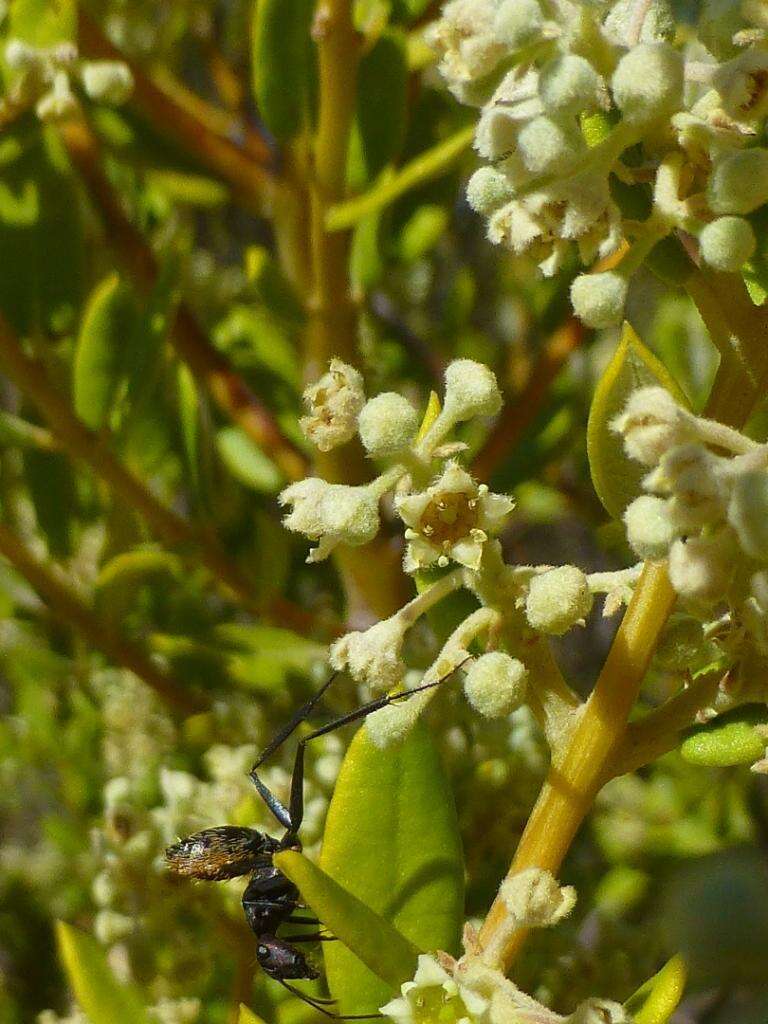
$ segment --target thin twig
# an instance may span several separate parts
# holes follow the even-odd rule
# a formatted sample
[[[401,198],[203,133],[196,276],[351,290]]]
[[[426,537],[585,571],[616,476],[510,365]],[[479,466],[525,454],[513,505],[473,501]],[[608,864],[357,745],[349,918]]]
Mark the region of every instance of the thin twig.
[[[302,479],[306,471],[306,459],[281,432],[272,414],[263,406],[223,355],[210,343],[188,307],[182,302],[178,307],[170,331],[170,340],[180,357],[207,387],[219,408],[242,428],[276,463],[290,480]],[[98,145],[85,121],[71,121],[61,127],[62,136],[68,151],[105,223],[107,239],[123,262],[136,285],[148,292],[156,282],[158,273],[155,258],[145,240],[126,215],[117,195],[101,169]]]
[[[78,630],[93,647],[103,652],[111,661],[128,669],[144,681],[164,702],[186,715],[205,710],[206,704],[198,695],[188,690],[181,681],[169,673],[158,668],[139,645],[121,635],[94,614],[65,579],[60,567],[54,564],[45,564],[36,558],[20,538],[0,522],[0,552],[27,580],[55,615]]]

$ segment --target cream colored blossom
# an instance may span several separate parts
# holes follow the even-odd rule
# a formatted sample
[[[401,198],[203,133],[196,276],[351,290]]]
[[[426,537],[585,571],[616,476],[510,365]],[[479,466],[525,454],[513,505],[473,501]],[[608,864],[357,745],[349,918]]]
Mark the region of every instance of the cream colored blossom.
[[[474,571],[479,568],[484,546],[489,537],[500,531],[514,506],[513,501],[506,496],[491,493],[485,484],[480,485],[457,463],[451,462],[438,480],[422,492],[396,498],[396,510],[407,527],[405,535],[408,543],[405,559],[405,570],[410,573],[432,565],[445,566],[452,560]]]
[[[322,479],[310,477],[289,486],[279,496],[280,504],[293,506],[283,520],[285,527],[293,532],[298,532],[319,543],[309,554],[307,562],[316,562],[325,559],[340,542],[354,546],[366,543],[373,539],[379,528],[378,494],[374,485],[355,487],[328,483]]]
[[[422,953],[418,958],[418,967],[413,980],[401,984],[401,995],[379,1008],[382,1014],[399,1024],[432,1024],[439,1019],[444,1024],[479,1022],[486,1020],[488,1001],[475,992],[457,982],[447,970],[432,956]]]
[[[329,371],[313,384],[306,388],[303,395],[309,414],[300,420],[300,424],[307,438],[321,451],[328,451],[350,440],[356,431],[358,417],[365,403],[365,396],[362,376],[356,369],[335,358],[330,361]]]
[[[330,650],[330,665],[337,670],[348,668],[353,679],[357,682],[366,684],[372,693],[382,693],[391,689],[403,678],[405,666],[401,658],[401,650],[405,635],[410,623],[404,615],[398,613],[378,623],[366,630],[348,633],[333,644]]]

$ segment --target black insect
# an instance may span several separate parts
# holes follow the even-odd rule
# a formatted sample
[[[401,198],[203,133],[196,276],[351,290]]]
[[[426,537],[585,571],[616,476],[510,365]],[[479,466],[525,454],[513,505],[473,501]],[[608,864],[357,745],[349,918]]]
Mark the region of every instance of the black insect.
[[[169,847],[164,854],[170,870],[180,876],[203,880],[220,881],[250,874],[242,899],[245,917],[257,940],[256,959],[265,973],[326,1016],[341,1019],[366,1019],[380,1016],[376,1014],[341,1016],[325,1008],[334,1000],[317,999],[295,988],[289,981],[302,979],[311,980],[319,976],[302,951],[296,948],[298,944],[332,940],[331,936],[316,931],[277,937],[277,929],[286,924],[320,925],[318,919],[295,914],[302,906],[298,889],[272,862],[273,853],[289,849],[301,850],[298,834],[303,818],[304,755],[307,742],[367,716],[376,710],[441,684],[442,679],[396,694],[381,697],[313,731],[299,741],[294,762],[288,808],[259,779],[258,769],[309,716],[338,674],[330,677],[315,695],[303,705],[260,754],[249,774],[258,792],[274,816],[287,831],[279,841],[254,829],[224,825],[198,832]]]

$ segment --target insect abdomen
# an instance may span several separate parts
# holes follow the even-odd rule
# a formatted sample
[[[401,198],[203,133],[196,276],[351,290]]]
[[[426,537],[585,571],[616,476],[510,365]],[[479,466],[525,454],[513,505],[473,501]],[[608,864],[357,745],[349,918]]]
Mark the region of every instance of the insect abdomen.
[[[265,855],[271,854],[278,845],[274,839],[253,829],[233,826],[219,826],[198,832],[167,848],[165,852],[166,861],[171,871],[177,875],[205,880],[220,881],[248,874],[264,860]]]

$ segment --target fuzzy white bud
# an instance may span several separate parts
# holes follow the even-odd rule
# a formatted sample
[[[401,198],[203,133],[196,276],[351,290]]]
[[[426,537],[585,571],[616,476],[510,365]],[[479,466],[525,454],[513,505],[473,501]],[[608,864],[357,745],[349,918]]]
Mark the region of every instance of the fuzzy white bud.
[[[525,604],[526,617],[532,629],[551,635],[561,635],[590,613],[593,600],[585,574],[577,566],[565,565],[544,572],[531,578]]]
[[[589,326],[598,329],[610,327],[618,323],[622,317],[626,300],[628,285],[625,277],[613,271],[585,274],[576,277],[571,286],[571,300],[576,316]]]
[[[312,550],[307,560],[311,563],[325,559],[339,542],[354,546],[365,544],[374,538],[379,528],[378,495],[372,485],[354,487],[337,484],[330,484],[318,478],[308,478],[289,486],[278,496],[281,505],[291,505],[292,509],[283,520],[285,527],[291,531],[301,533],[313,540],[319,541],[318,547]]]
[[[399,394],[392,392],[384,392],[369,400],[360,412],[358,422],[358,430],[363,445],[372,457],[384,457],[393,455],[408,445],[417,433],[419,424],[418,413],[408,400]]]
[[[365,403],[365,396],[362,376],[355,368],[335,358],[330,361],[329,371],[317,381],[305,389],[303,397],[310,414],[299,421],[306,436],[321,451],[326,452],[350,440],[356,431],[358,416]]]
[[[586,152],[587,147],[584,138],[575,125],[567,124],[543,115],[531,120],[523,127],[518,136],[518,152],[525,166],[532,174],[541,175],[560,173]]]
[[[755,253],[756,243],[754,232],[748,221],[740,217],[726,216],[711,222],[702,229],[699,237],[701,258],[714,269],[725,272],[736,272]]]
[[[83,65],[81,75],[85,92],[91,99],[113,105],[120,105],[128,99],[133,89],[133,77],[129,67],[122,61],[90,61]]]
[[[500,886],[499,895],[506,904],[510,914],[515,919],[516,927],[543,928],[552,926],[568,915],[576,904],[576,890],[571,886],[562,887],[549,871],[539,868],[528,868],[505,879]]]
[[[537,41],[540,37],[544,21],[541,8],[537,0],[502,0],[496,15],[494,23],[494,32],[498,39],[514,51]]]
[[[669,565],[670,580],[675,591],[684,598],[707,604],[712,604],[724,598],[734,569],[732,546],[722,533],[705,537],[696,536],[674,541],[670,550]]]
[[[715,455],[704,445],[698,442],[688,442],[674,446],[662,455],[658,465],[643,481],[645,488],[662,493],[673,494],[668,506],[670,522],[678,534],[688,533],[723,518],[728,495],[728,488],[721,467],[725,460]]]
[[[619,62],[612,79],[611,84],[614,100],[627,121],[642,124],[668,116],[682,105],[683,98],[684,68],[682,55],[665,42],[639,44],[628,51]]]
[[[696,437],[694,418],[678,405],[667,390],[654,386],[639,389],[630,396],[623,413],[612,421],[611,428],[623,435],[625,450],[630,457],[648,466],[655,466],[666,452],[672,448]]]
[[[514,191],[506,176],[498,170],[488,166],[483,166],[473,173],[467,185],[467,200],[472,209],[481,215],[488,216],[513,197]]]
[[[542,68],[539,85],[539,94],[545,109],[548,113],[573,116],[599,107],[605,91],[603,81],[588,60],[574,54],[566,54],[549,62]]]
[[[467,672],[464,684],[464,692],[471,706],[483,716],[489,718],[496,718],[510,714],[523,704],[526,700],[528,671],[521,661],[503,652],[489,652],[476,659]]]
[[[731,153],[717,162],[710,175],[707,193],[710,206],[714,212],[724,214],[748,214],[768,201],[768,149],[756,147]]]
[[[478,416],[492,416],[497,414],[501,408],[503,400],[494,374],[486,365],[467,359],[459,359],[450,363],[445,372],[445,389],[443,411],[446,418],[452,422],[459,422]]]
[[[751,471],[740,475],[735,479],[728,509],[728,520],[736,532],[741,547],[752,558],[760,560],[768,560],[768,473],[761,471]]]
[[[405,666],[401,659],[401,649],[409,623],[407,619],[398,613],[376,624],[365,631],[346,634],[331,646],[329,660],[332,667],[337,670],[348,668],[353,679],[357,682],[366,684],[373,694],[382,693],[393,688],[403,677]]]
[[[630,504],[625,511],[624,516],[628,542],[639,557],[644,560],[657,560],[665,557],[675,536],[669,514],[668,503],[661,498],[649,495],[642,495]]]

